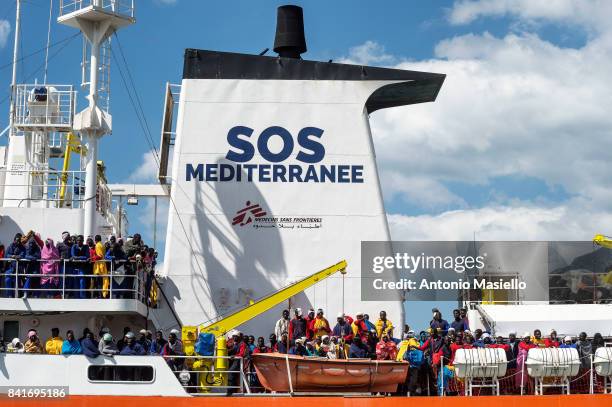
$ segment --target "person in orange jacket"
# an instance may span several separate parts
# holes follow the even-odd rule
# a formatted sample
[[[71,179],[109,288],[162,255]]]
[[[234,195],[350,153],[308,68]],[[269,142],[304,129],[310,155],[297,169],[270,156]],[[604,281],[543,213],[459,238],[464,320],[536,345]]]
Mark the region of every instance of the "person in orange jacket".
[[[317,312],[316,317],[310,321],[310,330],[313,334],[313,338],[320,338],[325,335],[329,335],[331,333],[331,329],[328,320],[324,317],[324,313],[322,309],[318,309]]]

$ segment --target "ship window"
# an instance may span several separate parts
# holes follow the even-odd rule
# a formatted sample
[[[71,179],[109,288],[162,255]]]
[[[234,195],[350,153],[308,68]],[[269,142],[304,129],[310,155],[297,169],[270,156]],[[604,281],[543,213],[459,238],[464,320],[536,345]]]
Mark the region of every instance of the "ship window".
[[[90,381],[113,382],[152,382],[154,377],[154,370],[152,366],[127,366],[129,365],[121,366],[114,365],[110,366],[92,365],[88,367],[88,378]]]
[[[5,341],[10,342],[13,338],[17,338],[20,337],[19,332],[19,321],[14,321],[8,320],[3,322],[3,329],[2,331]]]

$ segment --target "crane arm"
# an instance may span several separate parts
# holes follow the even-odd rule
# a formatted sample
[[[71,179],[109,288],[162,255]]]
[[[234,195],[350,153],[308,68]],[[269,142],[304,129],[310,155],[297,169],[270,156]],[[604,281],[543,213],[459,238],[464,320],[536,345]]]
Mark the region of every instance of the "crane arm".
[[[347,263],[344,259],[343,261],[311,275],[278,291],[252,303],[245,308],[230,314],[215,322],[205,325],[200,325],[200,332],[211,333],[217,336],[223,335],[236,327],[269,310],[280,303],[303,291],[315,284],[331,276],[339,271],[343,274],[346,274]]]
[[[612,248],[612,238],[601,234],[597,234],[593,239],[593,243],[606,248]]]

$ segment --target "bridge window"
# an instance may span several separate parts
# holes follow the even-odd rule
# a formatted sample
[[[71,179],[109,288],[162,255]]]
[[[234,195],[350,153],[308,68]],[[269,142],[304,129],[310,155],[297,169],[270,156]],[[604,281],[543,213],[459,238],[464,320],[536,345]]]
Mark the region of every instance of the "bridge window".
[[[154,378],[154,370],[152,366],[137,366],[135,365],[117,366],[92,365],[88,367],[88,380],[95,382],[152,382]]]

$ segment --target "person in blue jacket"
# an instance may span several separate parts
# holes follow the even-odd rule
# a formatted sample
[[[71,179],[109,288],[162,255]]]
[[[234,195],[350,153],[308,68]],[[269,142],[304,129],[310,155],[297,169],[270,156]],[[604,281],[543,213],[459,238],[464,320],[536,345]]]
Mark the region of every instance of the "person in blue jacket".
[[[156,333],[156,337],[152,342],[151,340],[151,345],[149,351],[150,355],[160,355],[163,348],[167,341],[164,339],[162,330],[161,332],[159,329]]]
[[[98,343],[95,339],[93,334],[91,331],[87,331],[85,338],[81,342],[81,346],[83,354],[88,357],[93,358],[97,357],[100,353]]]
[[[145,349],[136,341],[134,333],[130,331],[126,333],[125,337],[126,339],[126,346],[124,346],[119,355],[146,355]]]
[[[79,276],[72,278],[73,284],[70,285],[75,289],[78,285],[78,298],[84,299],[88,298],[87,283],[90,280],[86,277],[89,264],[88,263],[90,258],[89,253],[89,247],[84,244],[84,237],[80,235],[76,239],[76,244],[72,246],[71,251],[72,269],[72,273]]]
[[[72,330],[68,330],[66,336],[66,340],[64,340],[62,347],[62,354],[83,354],[80,342],[76,339]]]
[[[31,237],[27,244],[24,259],[28,261],[25,270],[27,274],[40,274],[40,267],[41,251],[35,238]],[[22,298],[26,298],[29,296],[38,298],[40,293],[36,289],[40,288],[40,276],[26,276],[24,286],[23,284]],[[34,292],[30,290],[34,288]]]
[[[9,261],[5,273],[5,281],[3,293],[3,297],[14,297],[15,295],[14,291],[16,284],[16,279],[14,275],[17,272],[22,272],[23,266],[17,261]],[[13,243],[8,246],[5,256],[15,260],[19,260],[25,257],[25,247],[21,242],[22,234],[18,232],[14,237]]]

